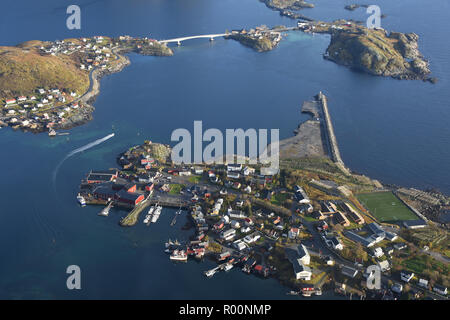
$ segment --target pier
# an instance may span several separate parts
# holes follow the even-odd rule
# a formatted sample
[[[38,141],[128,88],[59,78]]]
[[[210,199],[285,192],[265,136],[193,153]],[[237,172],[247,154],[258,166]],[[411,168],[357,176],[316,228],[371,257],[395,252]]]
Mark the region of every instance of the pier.
[[[174,226],[175,225],[177,221],[177,218],[180,214],[181,216],[181,207],[175,214],[170,224],[170,226]]]
[[[188,209],[191,203],[189,200],[178,195],[173,195],[161,193],[160,195],[158,192],[158,196],[154,196],[149,200],[149,204],[152,205],[159,203],[158,204],[164,207],[176,208],[181,209]]]

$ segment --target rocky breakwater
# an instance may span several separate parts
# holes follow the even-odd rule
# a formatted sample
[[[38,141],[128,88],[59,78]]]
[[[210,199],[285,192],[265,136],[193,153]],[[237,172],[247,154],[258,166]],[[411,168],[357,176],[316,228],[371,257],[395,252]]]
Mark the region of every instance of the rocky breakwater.
[[[355,26],[350,29],[332,29],[331,33],[331,42],[326,51],[325,58],[342,65],[374,75],[392,77],[398,79],[413,79],[426,80],[434,83],[436,79],[429,77],[430,73],[429,64],[423,57],[419,51],[418,46],[419,35],[412,33],[407,34],[395,32],[388,33],[382,29],[369,29],[362,26]]]
[[[318,92],[320,93],[315,97],[319,104],[321,105],[323,114],[324,120],[325,129],[329,147],[330,154],[331,158],[340,169],[346,174],[350,174],[350,172],[345,166],[340,154],[340,151],[338,145],[337,140],[334,133],[334,129],[328,109],[327,98],[322,92]]]

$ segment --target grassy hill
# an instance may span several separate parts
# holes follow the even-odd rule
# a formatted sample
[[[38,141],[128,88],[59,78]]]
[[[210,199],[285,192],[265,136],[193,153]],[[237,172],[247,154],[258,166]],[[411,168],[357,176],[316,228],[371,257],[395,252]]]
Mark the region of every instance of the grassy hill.
[[[81,94],[89,88],[89,78],[87,72],[80,70],[78,57],[75,55],[70,56],[66,55],[60,55],[54,56],[41,54],[39,48],[46,43],[39,41],[29,41],[14,47],[0,47],[0,99],[11,98],[20,95],[30,95],[34,93],[37,88],[59,88],[60,90],[75,91]]]

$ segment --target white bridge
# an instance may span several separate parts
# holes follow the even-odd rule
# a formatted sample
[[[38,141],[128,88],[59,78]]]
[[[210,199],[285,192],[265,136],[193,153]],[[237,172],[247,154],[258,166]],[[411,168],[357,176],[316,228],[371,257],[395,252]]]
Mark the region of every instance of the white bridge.
[[[203,35],[189,36],[163,40],[158,41],[161,43],[168,43],[175,42],[179,45],[181,45],[181,42],[187,40],[202,38],[209,38],[210,41],[212,41],[217,37],[223,37],[229,35],[229,33],[225,33],[221,34],[211,34]]]

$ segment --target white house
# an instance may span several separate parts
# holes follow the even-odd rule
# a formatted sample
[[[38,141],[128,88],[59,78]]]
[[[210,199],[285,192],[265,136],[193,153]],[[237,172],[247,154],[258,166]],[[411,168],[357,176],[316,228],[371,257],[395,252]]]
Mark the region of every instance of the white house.
[[[384,255],[384,254],[383,250],[379,247],[378,247],[374,249],[373,252],[373,256],[377,258],[378,258]]]
[[[300,259],[298,259],[293,261],[294,273],[297,280],[299,280],[299,279],[308,281],[311,280],[312,273],[310,268],[309,267],[302,264]]]
[[[241,251],[248,247],[245,243],[240,240],[235,240],[237,241],[233,242],[233,246],[238,250]]]
[[[306,247],[302,244],[301,244],[297,247],[297,251],[299,256],[299,260],[305,265],[309,265],[310,263],[310,255]]]
[[[333,237],[330,239],[329,240],[334,250],[343,250],[343,245],[337,237]]]
[[[419,286],[424,288],[428,288],[428,280],[424,279],[419,279],[418,284]]]
[[[401,280],[407,282],[408,282],[414,277],[414,273],[410,272],[412,273],[408,272],[402,271],[400,275]]]
[[[434,284],[433,291],[434,291],[442,295],[447,295],[448,291],[447,292],[447,287],[446,287],[436,284],[435,286]]]
[[[390,266],[388,261],[386,260],[384,261],[378,262],[378,265],[382,273],[383,272],[390,270]]]
[[[233,220],[230,222],[230,226],[235,229],[239,229],[241,227],[239,222],[235,220]]]
[[[242,227],[240,231],[242,232],[240,233],[247,233],[251,231],[251,228],[247,226],[243,227]]]
[[[403,289],[403,288],[402,284],[396,283],[391,287],[391,290],[396,293],[401,294]]]

